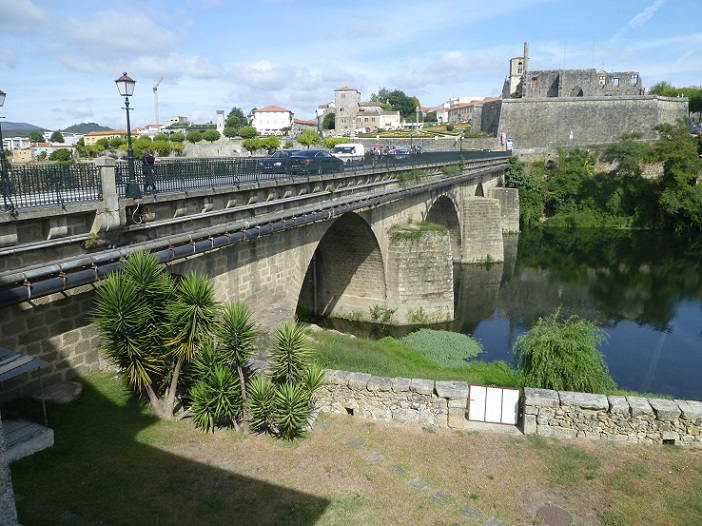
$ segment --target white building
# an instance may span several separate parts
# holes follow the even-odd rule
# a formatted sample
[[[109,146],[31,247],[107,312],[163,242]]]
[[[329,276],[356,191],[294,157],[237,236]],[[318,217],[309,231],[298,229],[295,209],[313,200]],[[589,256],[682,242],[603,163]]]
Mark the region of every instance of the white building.
[[[248,116],[252,126],[256,129],[259,135],[283,135],[286,128],[291,130],[294,123],[294,114],[289,110],[279,106],[271,105],[260,109],[254,108]]]

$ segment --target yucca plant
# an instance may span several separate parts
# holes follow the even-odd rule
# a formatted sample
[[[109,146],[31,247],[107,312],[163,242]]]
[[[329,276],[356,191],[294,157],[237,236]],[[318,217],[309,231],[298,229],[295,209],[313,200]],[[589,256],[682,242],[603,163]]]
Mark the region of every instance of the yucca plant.
[[[288,321],[274,331],[273,337],[275,344],[272,354],[272,379],[275,384],[280,385],[287,383],[296,383],[302,380],[304,371],[309,364],[312,356],[312,350],[308,343],[308,330],[293,321]]]
[[[250,321],[251,313],[247,307],[240,303],[230,303],[225,306],[221,316],[215,328],[215,332],[219,341],[219,349],[223,357],[231,366],[236,368],[239,378],[242,399],[246,403],[246,381],[244,371],[244,366],[254,353],[257,334],[254,323]],[[247,419],[244,413],[242,420],[245,432],[247,429]]]
[[[285,383],[276,387],[275,394],[275,406],[273,416],[279,434],[283,439],[291,440],[298,438],[302,435],[307,425],[310,412],[310,396],[302,384]]]
[[[273,422],[273,418],[275,403],[275,387],[270,380],[262,376],[255,376],[249,383],[247,388],[248,396],[248,408],[251,419],[251,428],[255,431],[261,432],[269,430]]]
[[[124,273],[112,273],[98,285],[96,302],[92,317],[102,341],[102,349],[119,366],[119,372],[131,389],[139,393],[145,392],[155,414],[160,417],[172,417],[172,412],[164,416],[157,386],[167,372],[168,358],[163,342],[165,338],[166,312],[173,297],[174,288],[169,279],[153,255],[139,251],[134,253],[124,262]]]
[[[210,429],[214,432],[215,427],[222,427],[232,425],[237,428],[236,419],[241,410],[242,403],[240,386],[238,376],[227,366],[219,364],[215,366],[213,371],[206,375],[194,385],[190,392],[191,398],[191,410],[194,422],[197,426],[209,431]]]

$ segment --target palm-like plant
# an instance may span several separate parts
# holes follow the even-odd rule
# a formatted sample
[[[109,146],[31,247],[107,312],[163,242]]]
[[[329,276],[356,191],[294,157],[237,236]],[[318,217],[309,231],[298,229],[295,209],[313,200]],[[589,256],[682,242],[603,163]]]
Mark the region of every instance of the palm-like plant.
[[[275,387],[270,380],[262,376],[256,376],[248,383],[248,406],[251,417],[251,428],[255,431],[265,431],[269,429],[273,421],[273,417],[275,405]]]
[[[228,367],[224,365],[216,365],[213,371],[194,385],[190,392],[192,399],[191,410],[195,424],[207,431],[216,427],[231,425],[236,426],[236,417],[242,407],[241,391],[237,375]]]
[[[130,388],[138,392],[146,392],[150,403],[156,414],[162,417],[158,395],[153,385],[162,377],[166,368],[166,358],[163,343],[164,337],[165,313],[172,298],[173,288],[169,278],[158,266],[156,259],[152,255],[139,251],[134,253],[124,262],[124,273],[112,273],[97,289],[97,298],[93,316],[98,332],[102,338],[103,349],[115,362]]]
[[[240,303],[231,303],[226,305],[215,328],[215,332],[219,341],[219,347],[225,360],[232,366],[236,367],[240,383],[242,400],[246,403],[246,383],[244,369],[246,362],[254,353],[257,334],[254,323],[250,321],[251,313],[247,307]],[[243,423],[245,431],[247,430],[246,417],[244,414]]]
[[[275,394],[275,406],[273,415],[279,433],[281,437],[290,440],[301,437],[307,425],[307,421],[310,411],[310,399],[309,395],[301,384],[286,383],[277,387]]]
[[[179,282],[177,289],[177,300],[170,305],[169,312],[168,328],[170,336],[168,340],[169,347],[176,361],[172,374],[171,381],[164,397],[163,407],[164,411],[173,411],[178,382],[184,362],[191,360],[200,353],[203,347],[213,336],[217,316],[220,309],[214,298],[214,291],[212,283],[207,277],[192,274]]]
[[[307,342],[308,336],[308,330],[293,321],[288,321],[274,331],[275,347],[272,352],[272,379],[275,384],[280,385],[287,383],[296,383],[302,380],[304,372],[312,357],[312,351]]]

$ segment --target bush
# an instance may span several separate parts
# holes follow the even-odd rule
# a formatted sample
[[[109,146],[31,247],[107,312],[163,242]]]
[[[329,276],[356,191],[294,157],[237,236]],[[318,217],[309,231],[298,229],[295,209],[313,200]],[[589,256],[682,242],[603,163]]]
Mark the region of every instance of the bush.
[[[580,319],[576,315],[566,319],[560,318],[560,308],[552,314],[540,319],[531,330],[518,338],[515,346],[521,385],[536,388],[593,393],[605,393],[617,388],[602,355],[596,346],[607,339],[606,333],[594,323]]]
[[[456,367],[464,365],[471,359],[484,351],[481,343],[466,335],[447,331],[426,329],[421,329],[402,338],[401,341],[407,346],[420,352],[428,359],[440,365],[448,367]]]

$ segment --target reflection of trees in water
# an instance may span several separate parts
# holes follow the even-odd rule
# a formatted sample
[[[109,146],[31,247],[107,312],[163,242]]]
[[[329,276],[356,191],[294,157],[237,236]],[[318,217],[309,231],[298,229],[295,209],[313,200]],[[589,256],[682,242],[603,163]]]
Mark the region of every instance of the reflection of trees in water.
[[[650,325],[660,331],[668,331],[678,303],[684,298],[698,298],[702,288],[702,262],[699,256],[702,246],[701,237],[678,236],[670,232],[599,230],[582,230],[578,231],[537,229],[527,231],[520,235],[518,256],[515,274],[500,295],[511,316],[524,316],[533,320],[553,308],[563,305],[564,313],[571,312],[607,325],[626,319],[642,325]]]

